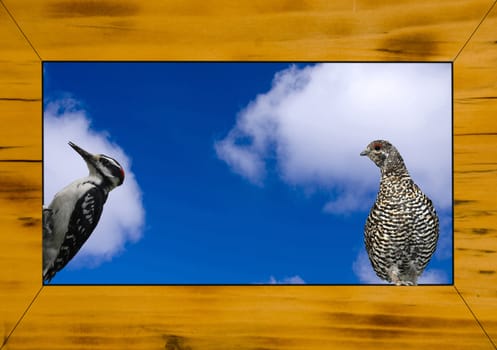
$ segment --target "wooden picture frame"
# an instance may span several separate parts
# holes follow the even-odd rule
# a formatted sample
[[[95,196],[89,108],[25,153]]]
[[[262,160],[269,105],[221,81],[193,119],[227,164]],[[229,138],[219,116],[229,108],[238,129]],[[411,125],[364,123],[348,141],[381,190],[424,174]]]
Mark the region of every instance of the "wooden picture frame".
[[[493,349],[497,342],[497,197],[494,193],[497,168],[497,124],[493,119],[497,111],[497,78],[495,29],[497,25],[497,8],[494,1],[426,1],[382,2],[353,0],[340,2],[302,1],[203,2],[114,0],[33,0],[19,1],[1,0],[0,7],[0,116],[4,126],[0,129],[0,316],[3,341],[1,349],[153,348],[162,349],[238,349],[397,348],[444,347],[475,349]],[[454,285],[407,287],[379,286],[43,286],[41,279],[42,126],[42,62],[51,60],[228,61],[452,61],[454,71]]]

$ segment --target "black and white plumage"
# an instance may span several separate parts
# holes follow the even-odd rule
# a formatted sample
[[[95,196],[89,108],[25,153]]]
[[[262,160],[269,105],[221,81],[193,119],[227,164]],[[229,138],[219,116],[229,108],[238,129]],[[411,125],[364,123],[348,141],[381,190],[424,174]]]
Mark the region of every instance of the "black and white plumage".
[[[381,170],[381,178],[379,192],[365,224],[365,241],[366,249],[374,270],[380,278],[399,285],[417,285],[417,280],[429,262],[436,248],[439,234],[439,220],[432,202],[412,180],[401,156],[397,149],[390,142],[383,140],[377,140],[370,143],[360,155],[369,157]]]
[[[48,207],[43,209],[43,281],[50,281],[76,254],[92,233],[98,223],[102,213],[104,204],[110,191],[124,182],[124,171],[120,164],[114,159],[105,155],[93,155],[70,141],[69,145],[85,160],[89,170],[89,175],[73,182],[57,193]]]

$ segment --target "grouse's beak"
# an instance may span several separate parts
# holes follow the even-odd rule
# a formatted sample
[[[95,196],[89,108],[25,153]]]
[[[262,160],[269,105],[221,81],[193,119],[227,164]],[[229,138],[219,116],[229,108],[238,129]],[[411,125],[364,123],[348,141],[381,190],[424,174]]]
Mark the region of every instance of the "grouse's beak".
[[[77,152],[79,153],[86,162],[93,162],[95,158],[96,157],[92,154],[86,151],[75,144],[71,142],[67,143]]]
[[[366,156],[371,152],[367,149],[366,149],[360,153],[360,156]]]

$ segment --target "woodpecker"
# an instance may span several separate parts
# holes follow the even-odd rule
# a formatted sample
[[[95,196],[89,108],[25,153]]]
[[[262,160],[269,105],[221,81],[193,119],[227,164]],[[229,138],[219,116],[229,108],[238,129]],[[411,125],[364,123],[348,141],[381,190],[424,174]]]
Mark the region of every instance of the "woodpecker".
[[[43,209],[43,280],[49,282],[76,254],[87,240],[97,225],[102,213],[104,204],[110,191],[124,183],[124,171],[121,165],[114,159],[105,155],[93,155],[70,141],[70,146],[85,160],[89,170],[89,175],[83,178],[74,181],[57,193],[48,207]]]

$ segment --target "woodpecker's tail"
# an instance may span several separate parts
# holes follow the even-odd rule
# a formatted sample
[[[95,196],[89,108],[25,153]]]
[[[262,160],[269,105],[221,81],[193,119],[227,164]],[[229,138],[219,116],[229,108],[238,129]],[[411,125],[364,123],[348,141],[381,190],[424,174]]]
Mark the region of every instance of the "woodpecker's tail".
[[[52,217],[53,213],[52,209],[47,208],[43,208],[42,218],[43,226],[43,240],[46,240],[53,236],[53,224]],[[51,271],[50,266],[44,266],[48,263],[45,261],[43,263],[43,271],[42,275],[43,281],[51,282],[49,281],[55,276],[48,271]],[[44,261],[45,259],[45,255],[44,257]]]
[[[49,237],[52,235],[53,229],[52,213],[52,209],[47,208],[43,208],[42,218],[43,226],[43,237]]]

